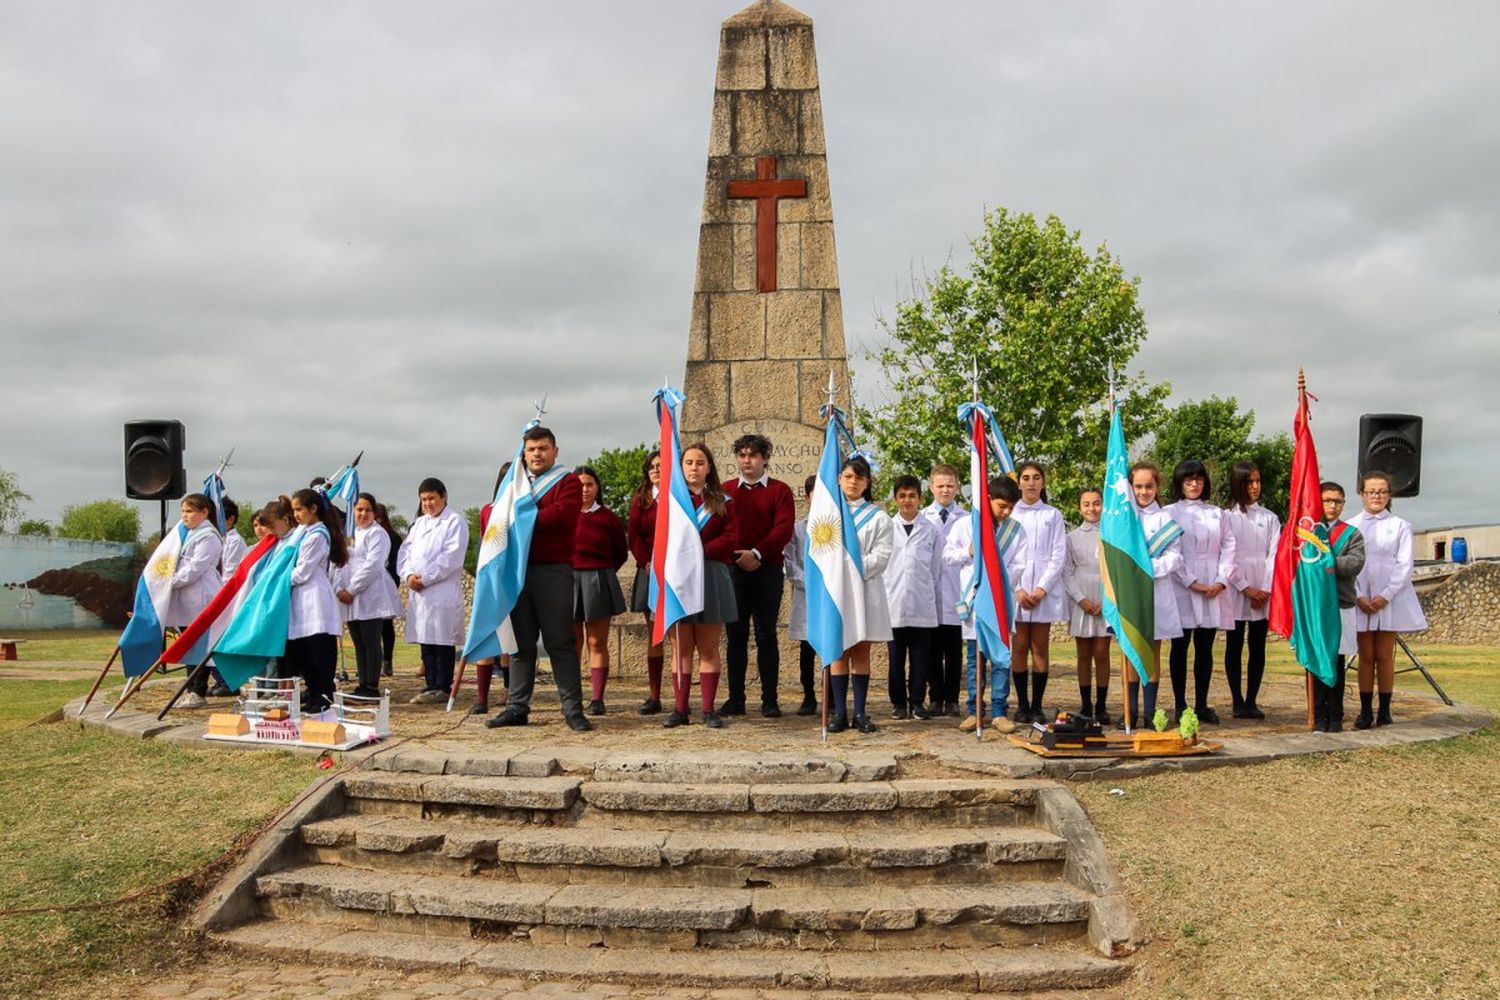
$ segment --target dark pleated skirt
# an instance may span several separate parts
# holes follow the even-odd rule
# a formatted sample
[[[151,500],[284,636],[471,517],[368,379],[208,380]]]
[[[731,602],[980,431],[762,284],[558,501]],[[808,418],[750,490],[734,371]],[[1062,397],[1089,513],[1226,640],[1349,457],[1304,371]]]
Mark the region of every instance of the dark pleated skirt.
[[[731,568],[728,564],[714,560],[706,560],[704,579],[704,610],[681,620],[687,624],[721,624],[737,621],[739,617]]]
[[[586,570],[574,570],[575,592],[575,621],[588,622],[608,619],[625,612],[626,606],[616,572],[606,569]]]

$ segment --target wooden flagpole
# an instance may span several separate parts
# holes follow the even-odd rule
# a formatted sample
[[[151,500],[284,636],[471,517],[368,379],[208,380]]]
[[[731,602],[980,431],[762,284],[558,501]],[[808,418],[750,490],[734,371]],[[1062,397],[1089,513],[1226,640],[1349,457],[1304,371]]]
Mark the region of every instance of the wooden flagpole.
[[[1131,701],[1129,693],[1129,660],[1122,647],[1120,651],[1122,704],[1126,736],[1131,734],[1133,722],[1131,710]]]
[[[106,714],[105,719],[112,718],[134,694],[140,690],[144,684],[163,664],[162,659],[157,659],[150,667],[126,686],[117,702],[109,710]]]
[[[79,718],[83,716],[101,685],[103,680],[119,656],[121,651],[119,646],[117,645],[103,668],[100,672],[88,693],[83,704],[78,713]]]
[[[211,657],[211,652],[191,670],[179,688],[157,716],[158,721],[161,721],[201,673],[208,669],[208,662]]]
[[[455,672],[455,677],[450,692],[445,711],[450,712],[453,710],[457,693],[460,687],[465,667],[467,663],[467,657],[465,656],[460,658],[457,668]]]

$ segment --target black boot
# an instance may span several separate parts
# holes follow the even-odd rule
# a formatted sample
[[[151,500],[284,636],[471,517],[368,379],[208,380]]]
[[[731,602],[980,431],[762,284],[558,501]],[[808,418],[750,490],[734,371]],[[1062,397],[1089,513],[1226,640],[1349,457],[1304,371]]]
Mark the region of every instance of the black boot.
[[[1371,728],[1374,723],[1373,708],[1373,693],[1360,691],[1361,710],[1354,723],[1355,729],[1364,730]]]
[[[1320,681],[1313,679],[1313,723],[1312,732],[1317,733],[1326,733],[1328,729],[1328,715],[1329,689]]]
[[[1392,725],[1393,721],[1390,711],[1391,693],[1381,692],[1379,695],[1379,705],[1375,721],[1376,727]]]
[[[1329,691],[1328,710],[1328,733],[1338,733],[1343,731],[1344,713],[1343,701],[1344,697],[1346,673],[1345,657],[1339,656],[1334,685]]]
[[[1030,715],[1033,720],[1038,720],[1046,723],[1050,721],[1047,717],[1043,705],[1043,697],[1047,686],[1049,673],[1037,673],[1033,671],[1031,677],[1032,692],[1031,696]]]

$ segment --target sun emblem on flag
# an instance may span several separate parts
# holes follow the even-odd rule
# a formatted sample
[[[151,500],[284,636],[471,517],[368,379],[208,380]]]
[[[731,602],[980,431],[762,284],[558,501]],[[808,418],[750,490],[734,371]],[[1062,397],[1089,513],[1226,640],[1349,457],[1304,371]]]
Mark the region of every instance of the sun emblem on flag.
[[[482,540],[484,544],[495,544],[504,536],[505,532],[504,526],[497,522],[493,522],[488,525]]]
[[[842,545],[842,524],[840,519],[829,515],[822,515],[810,520],[807,527],[807,535],[811,550],[815,553],[821,554]]]
[[[155,560],[150,567],[150,572],[153,577],[162,578],[170,577],[173,573],[175,569],[175,561],[172,556],[164,554]]]

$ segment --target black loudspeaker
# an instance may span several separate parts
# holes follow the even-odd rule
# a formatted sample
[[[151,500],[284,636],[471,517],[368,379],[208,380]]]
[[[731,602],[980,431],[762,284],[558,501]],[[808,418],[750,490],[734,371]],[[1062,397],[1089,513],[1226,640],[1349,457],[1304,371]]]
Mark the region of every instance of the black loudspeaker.
[[[1419,416],[1404,414],[1363,414],[1359,424],[1358,469],[1360,476],[1373,472],[1389,475],[1392,497],[1416,497],[1420,490],[1420,467],[1423,419]]]
[[[185,429],[180,420],[145,420],[128,422],[124,426],[126,496],[138,500],[175,500],[186,494],[186,477],[184,461]]]

